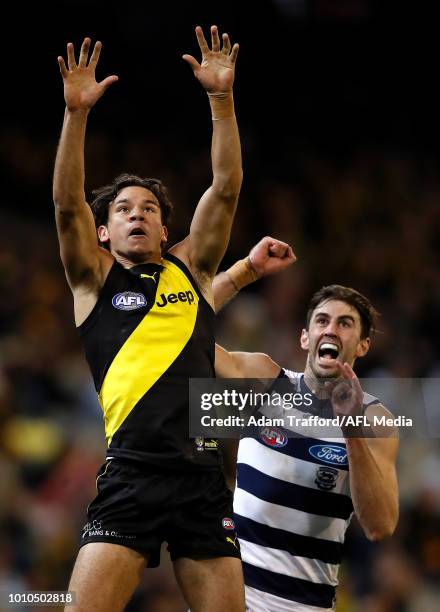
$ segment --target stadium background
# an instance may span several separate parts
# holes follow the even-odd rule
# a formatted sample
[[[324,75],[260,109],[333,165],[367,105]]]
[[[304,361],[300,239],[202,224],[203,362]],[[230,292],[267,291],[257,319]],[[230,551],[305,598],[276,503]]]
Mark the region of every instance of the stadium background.
[[[101,417],[73,324],[72,304],[58,255],[51,199],[51,173],[64,107],[56,56],[65,52],[65,43],[72,39],[78,47],[85,34],[104,43],[98,75],[119,74],[120,82],[112,87],[91,114],[87,142],[87,191],[106,182],[122,170],[162,178],[169,186],[176,210],[171,242],[183,237],[198,198],[210,180],[210,116],[203,92],[180,57],[186,52],[199,56],[193,30],[197,22],[206,29],[214,22],[241,44],[234,92],[242,139],[245,179],[230,246],[222,268],[244,255],[266,233],[292,243],[299,261],[289,272],[256,284],[231,303],[219,319],[218,336],[227,347],[266,351],[287,367],[302,369],[304,357],[297,345],[308,298],[321,285],[335,282],[352,285],[366,294],[382,313],[381,330],[368,357],[357,365],[361,376],[440,377],[438,318],[440,307],[439,237],[440,213],[438,54],[434,17],[412,3],[406,7],[372,0],[287,0],[246,2],[101,2],[80,0],[11,5],[7,16],[3,15],[0,131],[1,186],[0,301],[0,591],[65,589],[76,552],[76,540],[94,489],[95,470],[102,461],[104,445]],[[355,523],[350,530],[337,608],[342,612],[422,612],[438,609],[440,566],[440,456],[438,439],[405,440],[400,451],[401,518],[396,536],[380,545],[367,543]],[[162,568],[146,573],[145,582],[128,609],[132,611],[179,612],[185,608],[176,592],[168,561]]]

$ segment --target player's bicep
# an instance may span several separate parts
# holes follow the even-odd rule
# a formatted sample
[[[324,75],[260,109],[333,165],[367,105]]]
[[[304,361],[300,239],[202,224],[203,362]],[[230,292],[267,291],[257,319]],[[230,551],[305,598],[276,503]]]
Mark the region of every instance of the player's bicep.
[[[55,206],[55,215],[60,248],[60,254],[69,284],[73,288],[93,282],[99,276],[100,262],[99,249],[93,215],[89,206],[85,203],[75,210],[65,210]]]
[[[216,273],[218,266],[224,255],[229,241],[232,225],[238,199],[237,197],[222,197],[211,186],[203,195],[198,204],[191,223],[187,244],[188,256],[192,267],[200,271],[205,272],[212,276]]]
[[[222,347],[216,344],[216,348],[215,367],[217,376],[224,378],[255,378],[268,379],[275,378],[279,375],[280,367],[268,355],[261,353],[233,352],[228,352]]]

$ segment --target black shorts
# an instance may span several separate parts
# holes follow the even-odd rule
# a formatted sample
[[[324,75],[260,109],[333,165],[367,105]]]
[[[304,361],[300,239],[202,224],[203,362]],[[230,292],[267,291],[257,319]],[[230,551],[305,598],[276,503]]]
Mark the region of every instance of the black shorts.
[[[139,462],[116,458],[107,460],[97,474],[97,496],[89,506],[87,512],[88,521],[83,530],[81,546],[93,542],[107,542],[122,545],[149,556],[148,567],[159,566],[161,543],[166,541],[173,561],[178,558],[206,559],[226,556],[240,558],[239,545],[232,516],[232,493],[226,486],[223,474],[220,470],[191,472],[177,472],[167,471]]]

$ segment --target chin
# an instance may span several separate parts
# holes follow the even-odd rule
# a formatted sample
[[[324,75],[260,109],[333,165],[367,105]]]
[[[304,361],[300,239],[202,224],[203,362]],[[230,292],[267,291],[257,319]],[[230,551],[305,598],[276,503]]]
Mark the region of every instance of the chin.
[[[337,367],[338,366],[331,366],[327,368],[325,368],[319,365],[318,365],[313,369],[316,377],[316,378],[321,379],[333,379],[338,377],[339,375],[339,371]]]
[[[149,259],[151,256],[151,251],[149,250],[138,250],[140,251],[135,251],[131,252],[127,255],[130,260],[137,263],[142,263]]]
[[[139,264],[145,262],[151,255],[151,251],[144,248],[140,249],[122,250],[116,250],[116,254],[126,259],[135,264]]]

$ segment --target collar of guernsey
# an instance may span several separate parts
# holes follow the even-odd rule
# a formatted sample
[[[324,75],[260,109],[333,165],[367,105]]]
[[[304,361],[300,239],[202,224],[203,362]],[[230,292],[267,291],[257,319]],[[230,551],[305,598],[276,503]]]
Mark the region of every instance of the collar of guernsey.
[[[181,268],[170,260],[170,255],[163,259],[156,292],[156,297],[152,306],[118,351],[105,376],[98,396],[104,415],[106,440],[109,446],[115,433],[139,401],[159,379],[180,354],[193,334],[198,312],[199,292]],[[158,305],[161,294],[175,293],[191,291],[195,301],[191,304],[179,302],[169,304],[166,309]],[[146,356],[141,347],[154,347],[154,359],[149,359],[146,363]],[[142,266],[137,266],[129,271],[134,273]]]

